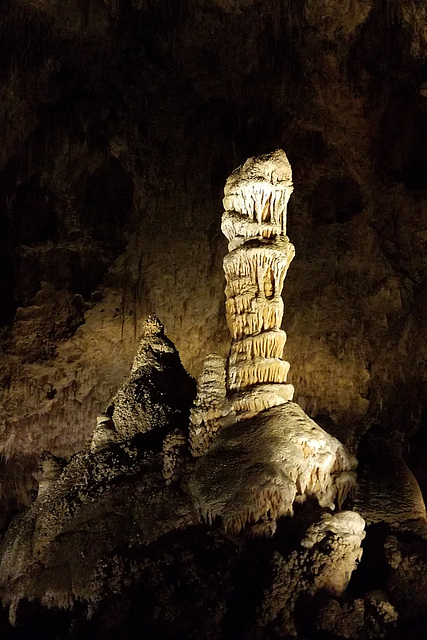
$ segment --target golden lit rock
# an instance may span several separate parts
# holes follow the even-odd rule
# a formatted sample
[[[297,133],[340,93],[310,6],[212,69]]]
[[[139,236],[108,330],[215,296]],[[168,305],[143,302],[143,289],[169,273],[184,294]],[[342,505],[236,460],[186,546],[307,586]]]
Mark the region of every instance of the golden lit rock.
[[[334,509],[336,503],[340,509],[349,494],[353,494],[356,486],[355,460],[338,440],[328,434],[309,418],[297,404],[291,402],[294,388],[286,382],[290,364],[281,359],[287,336],[281,328],[283,313],[282,289],[287,270],[294,255],[294,248],[285,234],[287,204],[293,189],[291,168],[284,151],[278,150],[273,153],[250,159],[233,173],[226,182],[222,230],[229,241],[229,252],[223,261],[226,280],[226,316],[232,339],[229,357],[226,363],[218,356],[208,356],[198,386],[198,392],[191,414],[190,435],[191,453],[199,458],[188,485],[195,505],[204,519],[211,522],[219,516],[226,530],[236,534],[249,525],[253,534],[274,535],[278,517],[293,515],[294,503],[304,502],[309,495],[315,497],[321,506]]]
[[[357,513],[346,511],[336,514],[323,514],[320,520],[310,525],[301,544],[302,550],[298,551],[294,550],[289,556],[283,557],[279,552],[275,553],[271,585],[264,593],[264,597],[258,613],[259,627],[265,627],[274,623],[274,627],[280,632],[280,637],[297,636],[294,616],[295,608],[301,595],[312,596],[321,591],[326,595],[341,596],[345,590],[352,574],[362,555],[361,544],[365,537],[365,522]]]

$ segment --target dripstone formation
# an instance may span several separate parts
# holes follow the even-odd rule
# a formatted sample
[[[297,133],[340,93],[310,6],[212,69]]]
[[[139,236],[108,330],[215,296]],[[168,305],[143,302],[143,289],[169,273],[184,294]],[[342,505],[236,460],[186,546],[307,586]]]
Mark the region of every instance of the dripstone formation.
[[[229,242],[229,252],[223,261],[226,280],[226,314],[232,342],[227,363],[217,356],[208,356],[198,386],[198,394],[191,414],[190,443],[192,454],[199,459],[189,484],[190,491],[203,516],[210,521],[220,516],[226,529],[236,532],[250,524],[254,533],[274,534],[277,517],[293,514],[293,504],[313,495],[322,507],[334,508],[336,498],[340,507],[355,486],[355,461],[340,442],[321,429],[292,400],[294,389],[287,381],[289,363],[281,359],[287,335],[281,328],[283,313],[282,292],[285,276],[296,251],[286,235],[287,204],[293,190],[291,165],[282,149],[269,154],[250,159],[232,173],[225,185],[222,230]]]
[[[286,235],[286,214],[288,200],[293,190],[291,167],[284,152],[276,151],[270,155],[250,159],[230,176],[225,186],[224,209],[221,228],[229,243],[229,253],[224,260],[224,268],[227,284],[225,291],[227,322],[233,339],[228,364],[227,390],[229,394],[237,392],[233,403],[237,413],[268,408],[293,399],[293,385],[285,385],[290,363],[281,360],[287,335],[281,328],[283,313],[282,289],[289,265],[294,256],[295,250]],[[253,386],[268,385],[262,389]]]
[[[425,616],[427,559],[425,507],[419,487],[397,451],[386,452],[380,433],[369,444],[372,460],[361,447],[361,490],[355,502],[358,511],[340,510],[354,491],[356,461],[340,441],[322,429],[292,400],[293,388],[287,381],[289,363],[281,359],[286,338],[281,326],[283,313],[282,288],[295,249],[286,236],[286,208],[292,189],[292,172],[284,151],[250,159],[230,176],[226,184],[222,228],[230,243],[224,262],[226,278],[226,310],[232,341],[228,359],[212,354],[207,356],[195,399],[193,382],[182,366],[178,353],[156,316],[147,318],[131,371],[97,421],[87,446],[68,461],[45,451],[34,479],[40,484],[31,506],[12,521],[0,542],[0,598],[5,611],[0,622],[14,640],[28,640],[43,619],[42,638],[140,639],[234,640],[236,633],[244,640],[269,640],[294,636],[322,640],[327,634],[352,640],[406,637],[407,625]],[[378,578],[372,547],[386,569]],[[365,533],[366,523],[380,529]],[[206,611],[216,624],[206,624]],[[396,636],[395,626],[405,635]]]

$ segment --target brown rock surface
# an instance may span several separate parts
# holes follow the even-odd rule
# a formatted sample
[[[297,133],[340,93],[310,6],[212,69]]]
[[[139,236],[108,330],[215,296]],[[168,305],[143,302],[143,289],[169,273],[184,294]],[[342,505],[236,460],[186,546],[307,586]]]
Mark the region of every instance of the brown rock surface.
[[[425,252],[427,217],[425,198],[425,99],[424,95],[425,7],[405,0],[358,2],[265,2],[252,1],[175,3],[173,8],[163,1],[67,3],[4,0],[0,14],[2,53],[0,201],[2,237],[0,243],[2,319],[12,327],[2,332],[2,446],[7,455],[50,449],[60,455],[77,450],[88,436],[90,423],[123,381],[146,313],[156,311],[179,350],[185,367],[197,376],[205,353],[227,350],[227,333],[221,308],[223,283],[220,267],[225,245],[216,227],[224,178],[247,156],[284,146],[293,166],[296,191],[289,213],[293,241],[298,249],[287,284],[287,357],[293,364],[289,380],[299,390],[295,400],[310,414],[327,414],[353,432],[363,430],[364,419],[374,418],[410,432],[418,427],[425,400]]]
[[[148,314],[158,313],[190,374],[198,376],[206,353],[228,354],[228,333],[224,318],[222,259],[227,249],[218,227],[223,185],[230,172],[249,157],[285,147],[293,168],[295,192],[289,206],[288,224],[297,252],[286,282],[286,358],[293,364],[287,381],[296,388],[295,402],[352,448],[374,422],[403,445],[404,456],[425,490],[426,420],[426,357],[427,130],[426,3],[415,0],[175,0],[66,0],[3,0],[0,4],[0,376],[1,523],[6,527],[14,509],[30,509],[21,516],[29,536],[37,519],[32,475],[36,457],[46,450],[65,458],[80,450],[91,435],[96,418],[126,380]],[[242,542],[199,524],[175,534],[169,511],[178,503],[187,516],[193,509],[178,483],[189,461],[178,439],[158,442],[147,484],[158,489],[158,498],[135,486],[128,472],[137,458],[144,465],[141,449],[111,480],[123,487],[110,500],[85,485],[83,507],[71,486],[61,497],[78,509],[38,564],[23,537],[23,570],[7,555],[17,593],[32,593],[37,600],[20,604],[27,639],[35,621],[47,615],[52,638],[77,623],[61,611],[39,606],[49,589],[69,604],[70,580],[97,556],[87,541],[96,540],[95,524],[111,555],[94,574],[105,625],[98,629],[83,615],[85,633],[102,639],[127,610],[138,611],[135,636],[216,639],[248,637],[275,550],[286,558],[294,541],[290,523],[280,518],[276,535],[270,540]],[[398,614],[397,634],[414,640],[425,636],[425,542],[413,531],[402,531],[383,518],[368,527],[369,564],[346,600],[324,606],[330,617],[341,610],[355,621],[352,628],[295,622],[300,637],[332,632],[359,638],[368,633],[369,604],[365,593],[381,588]],[[173,528],[143,551],[127,548],[123,530],[137,536],[150,520],[150,511]],[[101,486],[115,464],[110,449],[93,447],[69,462],[76,476],[102,462]],[[125,637],[129,630],[118,623],[110,637]],[[139,508],[144,513],[144,527],[130,521]],[[390,534],[398,536],[386,553],[382,540]],[[403,461],[390,456],[384,473]],[[84,580],[77,579],[76,594],[86,594]],[[132,596],[122,586],[134,578]],[[274,624],[264,637],[277,640]],[[19,537],[19,523],[6,535]],[[167,487],[162,470],[174,482]],[[24,567],[28,559],[35,577]]]

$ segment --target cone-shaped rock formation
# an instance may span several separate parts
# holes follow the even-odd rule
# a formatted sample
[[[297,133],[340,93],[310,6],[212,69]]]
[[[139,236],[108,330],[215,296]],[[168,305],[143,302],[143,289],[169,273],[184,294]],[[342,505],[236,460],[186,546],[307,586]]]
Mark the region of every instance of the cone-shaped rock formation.
[[[146,320],[142,338],[128,378],[118,391],[113,400],[113,419],[118,438],[127,438],[154,428],[164,428],[168,430],[185,425],[188,415],[187,410],[193,396],[193,382],[182,366],[178,352],[172,342],[166,337],[162,323],[153,315]]]

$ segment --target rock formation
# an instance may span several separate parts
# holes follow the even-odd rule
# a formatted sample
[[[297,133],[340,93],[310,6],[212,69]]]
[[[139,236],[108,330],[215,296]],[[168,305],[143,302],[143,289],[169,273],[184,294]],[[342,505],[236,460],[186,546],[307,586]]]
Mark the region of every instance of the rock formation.
[[[174,483],[182,479],[186,469],[186,456],[188,448],[188,440],[182,430],[175,429],[166,436],[163,443],[163,468],[162,473],[167,485]]]
[[[94,452],[116,441],[117,437],[114,423],[112,417],[109,413],[104,413],[97,416],[97,423],[92,436],[90,447],[92,452]]]
[[[190,438],[193,455],[202,455],[223,425],[250,417],[265,409],[282,404],[293,398],[293,386],[285,383],[290,364],[281,359],[287,336],[281,328],[284,307],[281,294],[287,270],[295,251],[286,234],[286,220],[287,204],[293,189],[291,167],[284,152],[278,150],[268,155],[250,159],[231,174],[226,183],[224,191],[224,211],[221,228],[228,241],[229,253],[223,262],[227,285],[225,290],[227,323],[232,337],[232,343],[226,371],[224,362],[218,356],[210,355],[205,361],[191,420]]]
[[[394,528],[415,531],[427,539],[427,526],[426,509],[419,485],[400,452],[398,443],[393,443],[389,441],[385,432],[379,434],[374,427],[364,437],[359,449],[361,458],[359,487],[355,505],[368,524],[386,522]]]
[[[291,167],[284,152],[279,150],[269,155],[249,159],[244,165],[231,174],[224,188],[224,211],[221,228],[229,243],[229,253],[224,260],[224,268],[227,284],[225,291],[227,322],[233,339],[228,363],[227,380],[228,393],[236,392],[239,399],[235,408],[237,413],[256,412],[285,402],[293,398],[293,386],[285,385],[289,364],[281,359],[287,335],[281,329],[283,310],[282,290],[287,270],[294,255],[294,248],[286,235],[286,218],[288,201],[293,190]],[[254,385],[267,384],[266,394],[257,392],[252,396],[250,392]],[[277,383],[277,389],[268,386]],[[246,394],[240,396],[239,392],[246,390]]]
[[[170,485],[182,476],[182,461],[187,448],[187,436],[176,425],[186,428],[190,409],[192,382],[182,367],[177,351],[164,334],[164,328],[156,317],[149,317],[129,377],[115,396],[114,411],[118,410],[116,430],[112,415],[113,404],[98,417],[92,438],[84,449],[73,456],[68,462],[47,452],[42,455],[38,471],[35,476],[39,483],[38,495],[28,509],[14,520],[2,542],[0,566],[0,596],[4,607],[8,607],[10,622],[19,624],[19,608],[24,601],[37,602],[39,606],[72,609],[76,601],[85,602],[88,618],[95,609],[102,581],[102,570],[113,552],[122,545],[147,545],[165,534],[197,523],[197,517],[187,496]]]
[[[272,584],[265,593],[259,614],[259,624],[261,628],[269,626],[274,622],[275,628],[279,630],[283,637],[296,634],[294,614],[296,604],[301,595],[312,596],[321,590],[338,597],[344,593],[353,572],[362,555],[361,544],[365,536],[365,522],[357,513],[345,511],[335,515],[325,514],[320,520],[309,527],[301,543],[304,551],[293,551],[289,557],[283,557],[278,552],[275,556]]]
[[[128,438],[140,433],[156,428],[171,430],[186,423],[185,411],[193,395],[193,383],[182,366],[178,353],[172,342],[165,336],[163,324],[154,316],[150,316],[145,322],[141,341],[129,375],[112,400],[113,422],[119,438]]]
[[[361,640],[388,637],[388,633],[393,633],[398,617],[395,607],[389,601],[387,594],[380,590],[367,593],[363,598],[359,598],[350,603],[344,602],[331,598],[318,609],[316,628],[320,631],[327,632],[335,638],[352,638],[352,640]]]
[[[124,384],[125,407],[137,407],[144,432],[132,430],[135,413],[129,410],[129,438],[124,420],[118,436],[111,407],[99,416],[92,437],[85,448],[67,462],[45,452],[40,463],[38,495],[28,509],[12,520],[0,543],[0,597],[4,610],[0,623],[13,640],[28,640],[41,625],[42,638],[120,638],[228,640],[269,640],[290,635],[322,640],[328,632],[339,638],[362,640],[385,637],[390,629],[422,616],[425,599],[426,544],[407,539],[407,531],[385,536],[381,558],[389,571],[380,586],[371,584],[375,576],[361,577],[356,587],[346,589],[361,559],[365,522],[356,512],[344,511],[334,514],[324,510],[342,504],[355,473],[342,470],[351,463],[343,446],[309,419],[298,405],[290,401],[239,420],[237,412],[222,415],[229,424],[222,424],[200,457],[190,456],[186,428],[190,407],[187,385],[174,389],[181,393],[181,427],[170,427],[178,421],[172,405],[163,404],[164,423],[159,424],[158,413],[132,401],[132,392],[145,399],[154,393],[151,381],[159,370],[167,377],[168,388],[177,385],[183,372],[178,358],[170,368],[162,367],[165,337],[159,321],[150,319],[129,378]],[[194,406],[218,424],[228,398],[223,359],[210,357],[199,385],[199,401]],[[209,523],[218,514],[226,531],[236,533],[250,521],[252,535],[236,537]],[[312,499],[295,512],[295,517],[278,521],[279,516],[292,512],[292,503]],[[209,405],[201,403],[200,388],[218,409],[209,415]],[[418,582],[422,592],[410,603]],[[200,523],[199,512],[203,506],[206,523]],[[167,341],[167,353],[177,354]],[[206,624],[206,611],[215,623]]]
[[[217,356],[208,356],[199,382],[197,397],[191,413],[190,439],[192,455],[200,457],[189,484],[191,493],[203,517],[210,521],[220,515],[227,530],[236,532],[253,523],[252,532],[274,534],[277,517],[293,514],[293,502],[303,502],[310,494],[316,497],[320,505],[333,509],[336,497],[340,507],[355,486],[355,461],[340,442],[328,434],[309,418],[297,404],[291,402],[294,390],[286,381],[289,363],[281,359],[286,338],[281,326],[283,311],[282,291],[287,269],[294,255],[294,248],[286,235],[286,215],[288,201],[293,189],[291,168],[285,153],[279,149],[270,154],[250,159],[232,173],[225,185],[222,229],[229,242],[229,252],[224,261],[227,323],[233,338],[227,363]]]
[[[59,478],[65,465],[65,460],[55,456],[49,452],[45,452],[41,455],[38,471],[32,475],[38,482],[38,492],[37,497],[40,498],[48,494],[51,489]]]
[[[295,385],[294,399],[309,416],[355,451],[361,434],[373,423],[384,427],[384,443],[400,440],[405,460],[426,495],[427,237],[427,8],[425,0],[77,0],[1,0],[0,5],[0,452],[2,556],[10,558],[15,578],[1,584],[3,602],[20,592],[16,629],[6,629],[0,610],[0,636],[12,640],[73,638],[145,640],[244,640],[276,551],[288,559],[288,547],[306,553],[294,528],[305,513],[311,524],[317,508],[313,499],[295,509],[294,518],[280,518],[273,538],[228,536],[218,527],[201,524],[180,484],[193,467],[227,446],[223,435],[249,422],[222,401],[251,392],[250,403],[266,401],[261,384],[227,393],[226,364],[230,336],[225,321],[221,266],[226,247],[218,228],[221,193],[227,175],[247,158],[284,144],[293,168],[296,192],[291,199],[292,242],[298,248],[286,285],[286,358],[292,365],[287,381]],[[368,521],[363,557],[347,596],[336,597],[311,618],[302,592],[294,612],[304,615],[294,623],[300,638],[324,640],[326,636],[418,640],[427,636],[426,546],[412,517],[424,520],[424,503],[402,459],[380,447],[367,474],[359,451],[361,489],[356,506]],[[189,457],[186,445],[187,425],[169,425],[162,393],[156,394],[148,373],[139,379],[141,406],[126,410],[135,441],[129,449],[125,420],[117,432],[102,420],[88,443],[97,415],[105,409],[128,374],[146,316],[156,311],[191,375],[199,376],[204,355],[217,350],[225,365],[207,363],[204,395],[200,399],[200,456]],[[38,505],[33,474],[39,455],[47,450],[70,461],[63,473],[54,460],[41,462]],[[373,610],[393,619],[388,600],[398,612],[396,633],[369,622]],[[140,460],[133,476],[112,453],[128,449],[130,458]],[[32,555],[32,541],[39,533],[50,541],[40,554]],[[281,637],[273,622],[262,640]],[[223,400],[207,379],[217,376]],[[64,525],[57,536],[53,523],[60,518]],[[390,533],[397,545],[381,544]],[[267,383],[273,404],[275,383]],[[57,506],[54,486],[62,487]],[[193,516],[183,519],[183,504]]]

